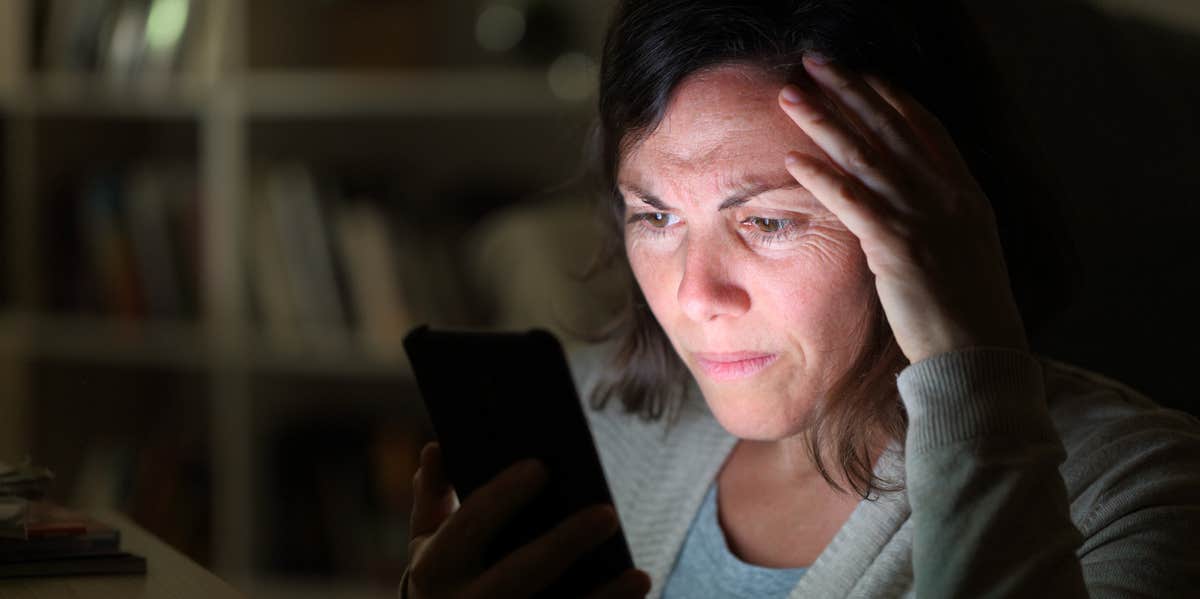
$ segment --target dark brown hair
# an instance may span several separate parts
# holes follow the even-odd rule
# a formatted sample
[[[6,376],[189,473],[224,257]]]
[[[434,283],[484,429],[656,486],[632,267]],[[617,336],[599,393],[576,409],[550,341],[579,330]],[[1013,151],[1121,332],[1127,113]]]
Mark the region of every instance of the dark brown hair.
[[[1027,326],[1039,324],[1067,302],[1073,253],[1061,242],[1062,227],[1044,186],[1010,140],[1009,117],[993,70],[966,14],[956,2],[931,0],[783,0],[754,2],[725,0],[624,0],[618,5],[605,40],[600,77],[599,120],[594,139],[595,161],[602,188],[608,234],[605,258],[624,266],[624,206],[615,182],[622,156],[657,127],[677,86],[690,75],[724,64],[744,64],[779,74],[784,81],[803,81],[800,57],[813,51],[855,70],[874,73],[905,89],[942,120],[993,203],[1015,294]],[[895,375],[907,364],[894,339],[875,294],[868,316],[853,333],[859,344],[859,354],[843,379],[832,384],[809,418],[805,435],[813,462],[830,485],[868,498],[876,491],[898,488],[896,482],[877,479],[870,458],[883,442],[904,439],[907,421],[896,390]],[[626,409],[647,419],[673,420],[684,397],[690,377],[631,278],[629,303],[608,333],[616,341],[610,378],[595,389],[590,401],[598,410],[616,397]]]

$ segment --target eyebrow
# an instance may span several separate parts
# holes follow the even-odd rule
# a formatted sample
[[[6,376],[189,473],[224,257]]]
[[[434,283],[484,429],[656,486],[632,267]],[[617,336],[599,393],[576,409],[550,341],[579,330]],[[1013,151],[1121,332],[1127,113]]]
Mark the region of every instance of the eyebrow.
[[[798,189],[805,189],[801,184],[794,181],[781,183],[761,182],[747,182],[740,191],[722,201],[717,210],[721,211],[743,205],[755,197],[771,191]],[[671,208],[655,196],[633,185],[622,184],[623,187],[643,202],[658,210],[667,211]]]

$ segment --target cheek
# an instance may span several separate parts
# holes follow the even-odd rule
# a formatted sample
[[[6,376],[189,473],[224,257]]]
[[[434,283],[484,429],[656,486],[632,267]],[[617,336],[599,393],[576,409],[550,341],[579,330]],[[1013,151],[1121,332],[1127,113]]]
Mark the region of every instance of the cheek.
[[[672,281],[676,280],[671,273],[671,265],[670,254],[666,253],[660,248],[653,248],[648,244],[635,241],[626,241],[626,252],[632,272],[639,287],[647,300],[656,311],[662,307],[662,299],[671,291]]]
[[[778,321],[787,322],[792,333],[808,337],[810,341],[824,340],[828,337],[840,338],[852,328],[861,316],[873,290],[873,279],[857,244],[838,243],[804,248],[787,258],[763,264],[756,272],[755,288],[759,307]]]

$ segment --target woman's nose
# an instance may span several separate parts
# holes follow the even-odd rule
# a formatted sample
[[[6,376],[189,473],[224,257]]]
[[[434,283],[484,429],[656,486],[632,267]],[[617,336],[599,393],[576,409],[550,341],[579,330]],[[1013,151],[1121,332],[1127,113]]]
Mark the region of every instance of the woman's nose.
[[[749,294],[743,287],[736,283],[736,277],[729,276],[733,273],[719,249],[710,250],[691,243],[687,246],[683,273],[677,293],[678,302],[686,316],[696,322],[705,322],[721,317],[736,317],[748,312],[751,303]]]

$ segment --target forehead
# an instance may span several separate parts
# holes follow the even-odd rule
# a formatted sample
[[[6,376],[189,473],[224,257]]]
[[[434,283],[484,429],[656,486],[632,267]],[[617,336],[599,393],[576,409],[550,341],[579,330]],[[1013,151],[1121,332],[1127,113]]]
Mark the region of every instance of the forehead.
[[[773,170],[785,171],[783,164],[784,154],[791,149],[807,151],[816,147],[780,108],[777,98],[784,81],[754,67],[742,66],[724,66],[690,76],[678,86],[658,127],[627,152],[621,164],[620,179],[646,183],[646,178],[667,175],[675,176],[702,173],[718,177],[753,171],[765,174]]]

